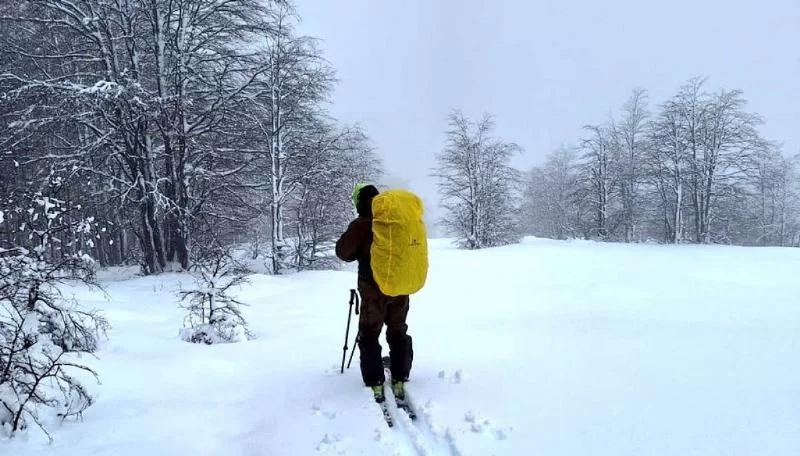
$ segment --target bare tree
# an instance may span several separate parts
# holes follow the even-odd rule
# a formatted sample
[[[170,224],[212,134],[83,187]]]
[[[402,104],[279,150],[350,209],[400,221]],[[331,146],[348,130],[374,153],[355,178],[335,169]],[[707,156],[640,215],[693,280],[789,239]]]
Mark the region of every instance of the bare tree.
[[[702,119],[701,154],[693,154],[692,167],[692,191],[697,241],[709,243],[711,239],[715,214],[714,208],[717,185],[736,185],[732,180],[744,179],[743,171],[750,156],[765,146],[755,128],[761,121],[757,116],[742,111],[745,103],[740,90],[728,91],[724,90],[710,97],[706,111],[707,115]]]
[[[381,164],[363,132],[358,127],[346,128],[340,131],[331,127],[320,130],[314,142],[308,141],[305,164],[299,167],[305,171],[297,178],[298,184],[288,205],[292,215],[290,225],[294,234],[294,250],[292,262],[298,270],[317,269],[334,266],[339,263],[332,254],[336,239],[351,220],[354,209],[350,197],[354,185],[359,182],[376,180],[381,174]]]
[[[791,245],[797,231],[798,218],[800,214],[800,205],[798,205],[797,180],[797,158],[786,158],[776,148],[770,147],[754,155],[749,173],[749,184],[746,188],[746,199],[740,206],[744,213],[739,224],[747,229],[740,242],[751,242],[756,245],[786,246]]]
[[[614,172],[616,168],[614,157],[619,155],[616,151],[619,146],[613,128],[604,125],[584,127],[590,132],[591,136],[582,140],[581,186],[582,202],[594,216],[592,223],[588,226],[587,233],[591,238],[605,239],[609,238],[611,230],[609,226],[615,188],[618,177]]]
[[[689,142],[687,138],[687,129],[682,117],[680,104],[674,98],[663,105],[659,117],[654,121],[651,137],[652,147],[647,157],[647,164],[649,181],[659,195],[663,225],[664,240],[673,243],[681,243],[684,238],[684,228],[685,218],[684,214],[686,193],[684,187],[690,159],[689,152]]]
[[[472,249],[496,246],[516,242],[519,238],[519,222],[516,215],[517,193],[520,180],[518,173],[509,163],[513,154],[521,150],[518,145],[491,137],[494,124],[491,116],[486,115],[475,124],[457,110],[448,116],[450,128],[447,132],[447,144],[443,151],[437,155],[438,166],[434,172],[447,214],[443,221],[449,232],[457,236],[461,246]]]
[[[294,29],[296,16],[289,6],[285,5],[278,8],[276,21],[277,33],[267,36],[264,53],[265,75],[257,80],[258,89],[253,98],[250,116],[256,126],[255,133],[259,139],[259,145],[262,150],[264,175],[269,176],[269,181],[265,186],[269,191],[264,204],[270,208],[272,270],[277,274],[293,267],[289,258],[291,249],[286,237],[285,207],[293,193],[299,189],[301,182],[318,173],[319,167],[308,168],[309,160],[308,153],[313,150],[317,157],[332,149],[332,145],[338,138],[326,137],[320,145],[319,134],[322,111],[321,104],[326,99],[334,81],[332,68],[325,62],[313,39],[297,35]],[[314,146],[309,146],[308,141],[314,142]]]
[[[561,239],[577,237],[581,214],[577,196],[578,190],[577,150],[574,148],[562,147],[549,155],[543,166],[532,169],[527,179],[523,205],[525,220],[525,231],[532,235]]]

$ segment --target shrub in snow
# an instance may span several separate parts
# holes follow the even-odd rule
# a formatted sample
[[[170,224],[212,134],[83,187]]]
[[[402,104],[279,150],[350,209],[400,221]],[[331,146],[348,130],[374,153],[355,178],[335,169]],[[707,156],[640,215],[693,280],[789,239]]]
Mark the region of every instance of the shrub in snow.
[[[65,297],[60,290],[64,283],[78,281],[97,287],[93,275],[93,261],[84,253],[93,220],[74,216],[64,202],[38,193],[19,199],[27,203],[28,208],[19,206],[14,209],[14,232],[28,233],[26,244],[30,249],[11,244],[14,238],[8,237],[5,244],[0,244],[0,434],[12,436],[36,423],[47,434],[45,424],[53,418],[63,419],[79,416],[93,403],[93,399],[77,376],[98,377],[92,369],[78,362],[82,354],[96,352],[100,338],[108,328],[108,323],[98,314],[81,310],[75,301]]]
[[[10,436],[34,423],[46,433],[45,418],[66,418],[78,416],[94,403],[92,397],[75,375],[82,373],[97,378],[95,371],[77,362],[80,355],[96,351],[100,337],[105,334],[108,324],[100,315],[79,309],[76,303],[64,297],[57,286],[63,281],[78,279],[92,284],[91,271],[80,257],[57,264],[53,264],[19,251],[12,252],[0,250],[0,432]]]
[[[237,342],[250,338],[245,325],[228,315],[218,313],[210,318],[209,324],[201,324],[192,328],[185,328],[181,330],[181,338],[185,341],[195,343],[212,344]]]
[[[189,312],[184,320],[185,326],[180,332],[180,337],[186,342],[210,344],[237,342],[252,338],[240,309],[244,304],[230,295],[232,290],[246,282],[246,271],[239,266],[227,251],[217,250],[196,262],[195,289],[179,291],[183,303],[188,300],[188,305],[181,306]]]

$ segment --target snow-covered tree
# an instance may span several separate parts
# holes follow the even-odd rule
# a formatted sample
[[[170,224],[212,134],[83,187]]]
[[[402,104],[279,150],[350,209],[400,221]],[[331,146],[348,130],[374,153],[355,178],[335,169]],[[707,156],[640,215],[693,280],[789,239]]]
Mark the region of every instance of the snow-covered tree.
[[[656,176],[668,215],[664,220],[673,242],[681,242],[688,225],[695,242],[711,242],[718,230],[715,223],[727,217],[716,209],[722,198],[733,198],[746,183],[748,167],[752,157],[767,146],[757,132],[758,117],[743,110],[745,103],[740,91],[720,91],[712,94],[704,90],[705,79],[693,78],[680,89],[679,93],[665,104],[654,128],[654,155],[651,159],[651,171]],[[735,208],[737,204],[728,204],[728,208]]]
[[[13,49],[25,49],[25,59],[1,77],[11,87],[6,96],[20,103],[8,142],[14,154],[23,154],[39,145],[43,153],[32,152],[24,164],[34,166],[49,165],[77,179],[94,180],[87,193],[103,194],[107,204],[116,204],[122,214],[137,213],[134,229],[141,246],[143,270],[147,273],[161,272],[172,262],[185,269],[188,265],[191,221],[217,193],[208,192],[233,176],[241,168],[242,157],[220,157],[213,145],[223,143],[236,123],[237,104],[262,69],[247,43],[271,30],[269,2],[254,0],[234,0],[223,2],[213,0],[98,2],[91,0],[20,1],[21,7],[4,18],[3,24],[13,26]]]
[[[577,149],[568,147],[562,147],[550,154],[543,166],[533,168],[527,178],[523,202],[524,230],[527,234],[544,237],[559,239],[565,239],[578,236],[581,217],[581,206],[577,203],[578,188]]]
[[[584,226],[584,230],[590,238],[608,239],[614,227],[609,227],[609,222],[612,218],[612,212],[614,205],[615,188],[619,177],[615,172],[618,168],[613,160],[620,155],[617,152],[619,145],[613,129],[605,125],[585,126],[590,133],[589,137],[582,139],[581,147],[582,153],[580,165],[580,200],[585,212],[594,216]]]
[[[309,149],[306,155],[306,164],[302,166],[305,171],[298,180],[298,184],[287,205],[291,215],[289,226],[293,242],[292,264],[299,270],[327,268],[339,263],[333,254],[335,242],[352,218],[354,209],[350,197],[354,185],[359,182],[376,180],[381,174],[381,165],[366,137],[358,128],[348,128],[342,131],[324,129],[317,134],[317,141],[308,144]]]
[[[285,206],[304,178],[319,171],[317,167],[309,169],[303,165],[310,163],[306,156],[310,152],[326,153],[314,149],[306,142],[315,136],[319,139],[321,104],[328,95],[333,83],[333,72],[323,59],[314,40],[309,37],[297,35],[294,29],[296,16],[290,6],[284,5],[277,9],[277,33],[265,37],[264,61],[265,72],[257,81],[257,90],[252,98],[251,116],[257,126],[255,132],[262,150],[264,175],[269,178],[268,195],[265,202],[270,208],[272,270],[277,274],[292,267],[289,260],[290,246],[286,238]],[[326,140],[317,146],[326,149]]]
[[[101,225],[92,252],[103,266],[137,260],[146,274],[190,267],[193,247],[214,241],[234,242],[257,230],[258,222],[271,222],[278,267],[286,249],[284,207],[302,181],[320,172],[319,167],[307,171],[298,164],[311,162],[307,153],[324,154],[330,147],[318,149],[320,124],[335,125],[328,131],[346,132],[321,111],[333,84],[332,72],[311,38],[294,35],[295,12],[290,2],[267,0],[134,0],[119,2],[84,0],[25,0],[0,4],[0,63],[0,170],[8,195],[60,182],[58,197],[75,205]]]
[[[380,166],[364,132],[360,128],[339,126],[324,110],[335,81],[333,68],[325,61],[315,39],[297,34],[295,27],[297,16],[288,4],[275,11],[276,32],[266,37],[262,53],[264,72],[255,80],[255,90],[247,109],[247,114],[253,126],[252,135],[258,167],[263,178],[259,188],[264,190],[261,207],[269,211],[263,219],[269,224],[270,268],[275,274],[328,264],[329,255],[325,250],[335,233],[339,234],[347,223],[349,192],[356,179],[375,176]]]
[[[738,242],[764,246],[794,246],[800,220],[800,194],[798,194],[798,157],[787,158],[774,148],[770,147],[753,156],[749,172],[748,186],[744,187],[738,203],[738,212],[740,219],[734,221],[742,231]]]
[[[614,160],[617,186],[622,208],[620,216],[623,230],[623,238],[625,242],[631,242],[637,239],[637,229],[641,215],[641,187],[643,183],[643,160],[649,146],[648,134],[650,130],[646,91],[642,89],[636,89],[623,106],[621,122],[613,124],[613,133],[616,138],[617,146],[614,151],[617,155]]]
[[[654,122],[651,137],[652,146],[647,157],[648,179],[660,198],[660,213],[663,224],[663,240],[672,243],[680,243],[684,241],[686,204],[688,192],[686,186],[690,159],[688,134],[690,129],[678,100],[672,99],[664,104],[658,117]]]
[[[755,127],[762,122],[757,116],[744,111],[745,102],[740,91],[736,90],[729,91],[723,90],[713,94],[703,93],[701,100],[698,144],[691,137],[690,185],[694,219],[696,241],[708,243],[712,240],[714,222],[716,218],[715,207],[718,186],[727,186],[734,185],[743,178],[742,171],[750,157],[765,146]]]
[[[245,269],[234,260],[230,250],[220,247],[208,249],[208,253],[195,263],[195,287],[187,290],[181,290],[179,294],[183,302],[189,301],[183,308],[187,310],[184,327],[180,332],[181,338],[186,342],[207,344],[230,343],[251,339],[252,335],[240,308],[246,305],[232,295],[239,287],[247,282]]]
[[[450,234],[456,236],[461,246],[470,249],[476,249],[503,245],[519,241],[520,235],[518,210],[519,202],[519,185],[521,181],[519,174],[509,163],[513,155],[521,150],[518,145],[493,138],[494,121],[491,116],[485,114],[479,122],[472,122],[459,111],[450,113],[446,147],[437,156],[438,165],[432,176],[436,177],[443,206],[447,213],[443,220],[443,224]]]
[[[572,194],[578,205],[575,218],[565,227],[563,211],[555,211],[547,205],[566,200],[552,190],[561,188],[550,177],[559,167],[551,160],[542,167],[534,168],[526,199],[526,209],[535,211],[540,219],[530,221],[537,234],[562,238],[565,232],[581,232],[586,237],[629,242],[654,239],[669,243],[710,242],[756,245],[792,245],[794,222],[799,213],[796,208],[794,163],[783,156],[778,147],[763,139],[757,129],[761,122],[759,116],[745,111],[746,101],[739,90],[707,91],[705,79],[692,78],[679,88],[678,92],[659,106],[657,112],[651,116],[648,110],[645,92],[638,88],[622,107],[620,119],[586,127],[589,134],[581,140],[582,154],[577,161],[578,179]]]

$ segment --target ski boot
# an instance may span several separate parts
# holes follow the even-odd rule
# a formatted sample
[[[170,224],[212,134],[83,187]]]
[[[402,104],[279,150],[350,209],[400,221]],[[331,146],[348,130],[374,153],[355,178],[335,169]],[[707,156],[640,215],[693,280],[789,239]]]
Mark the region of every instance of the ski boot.
[[[391,379],[393,380],[391,385],[393,394],[398,401],[405,401],[405,382],[398,380]]]
[[[372,386],[371,388],[373,393],[374,398],[377,403],[383,403],[385,400],[384,387],[381,383],[381,385]]]
[[[407,413],[411,420],[416,420],[417,416],[413,408],[411,403],[407,400],[405,388],[405,383],[406,382],[392,379],[392,390],[398,409],[405,411]]]

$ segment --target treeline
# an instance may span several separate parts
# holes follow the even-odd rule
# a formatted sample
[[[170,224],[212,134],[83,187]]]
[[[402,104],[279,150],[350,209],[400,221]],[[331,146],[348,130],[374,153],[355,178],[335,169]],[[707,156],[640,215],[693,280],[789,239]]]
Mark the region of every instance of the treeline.
[[[532,169],[525,180],[525,189],[521,199],[524,233],[557,239],[578,238],[628,242],[701,243],[772,246],[800,246],[800,177],[797,157],[785,158],[778,146],[763,137],[759,130],[763,120],[756,114],[748,111],[743,93],[738,90],[708,90],[706,79],[694,78],[683,85],[674,96],[651,110],[646,91],[637,89],[623,105],[617,117],[600,124],[586,126],[583,138],[550,154],[545,163]]]
[[[375,178],[382,169],[365,133],[357,127],[342,125],[324,111],[335,82],[335,73],[311,39],[295,31],[296,13],[290,2],[274,0],[132,0],[124,1],[70,0],[23,0],[0,3],[0,250],[43,248],[31,239],[45,221],[31,207],[31,201],[57,201],[64,229],[52,231],[45,253],[52,260],[86,253],[104,266],[138,263],[145,274],[189,268],[196,257],[215,247],[247,242],[253,246],[251,255],[265,257],[273,272],[316,267],[327,259],[326,250],[350,217],[349,194],[355,181]],[[90,220],[92,235],[76,231],[70,220]]]

